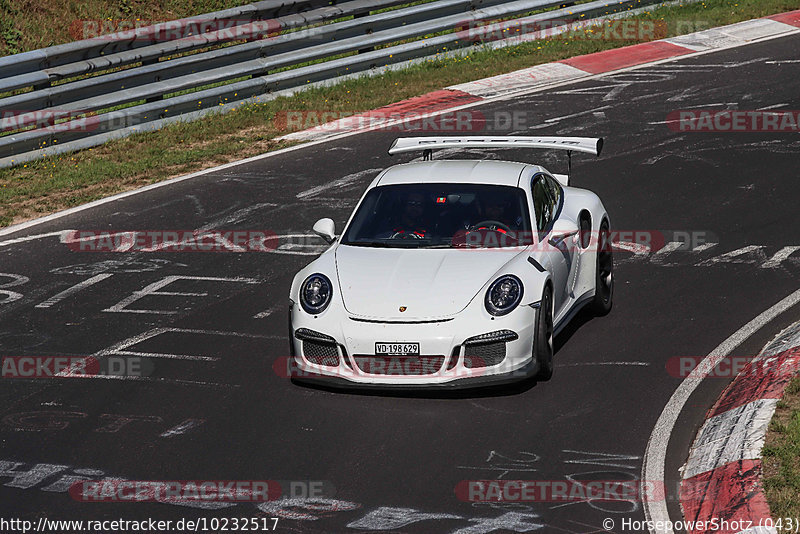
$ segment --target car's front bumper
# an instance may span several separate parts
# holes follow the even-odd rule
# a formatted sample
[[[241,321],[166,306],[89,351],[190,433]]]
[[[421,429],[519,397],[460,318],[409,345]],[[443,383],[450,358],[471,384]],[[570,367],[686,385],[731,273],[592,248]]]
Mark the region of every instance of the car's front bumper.
[[[410,323],[386,323],[333,315],[312,317],[294,305],[290,325],[293,358],[290,376],[296,380],[333,387],[361,387],[410,389],[436,387],[454,388],[506,383],[525,379],[536,373],[539,364],[532,359],[532,352],[536,309],[530,306],[521,306],[506,316],[491,318],[484,314],[473,312],[436,322]],[[375,343],[419,343],[421,356],[416,358],[404,356],[375,356]],[[499,333],[491,343],[474,342],[476,335]],[[316,355],[327,349],[328,357],[311,356],[310,346]],[[316,346],[309,344],[308,332],[312,332],[312,341]],[[326,342],[329,347],[320,349]]]
[[[515,383],[534,377],[539,369],[539,363],[529,359],[528,363],[516,370],[501,374],[495,374],[483,376],[476,376],[466,379],[461,378],[443,382],[428,382],[394,383],[352,380],[334,376],[320,376],[299,371],[291,379],[298,382],[323,387],[332,388],[378,390],[429,390],[433,388],[437,389],[456,390],[477,388],[481,387],[498,386]]]

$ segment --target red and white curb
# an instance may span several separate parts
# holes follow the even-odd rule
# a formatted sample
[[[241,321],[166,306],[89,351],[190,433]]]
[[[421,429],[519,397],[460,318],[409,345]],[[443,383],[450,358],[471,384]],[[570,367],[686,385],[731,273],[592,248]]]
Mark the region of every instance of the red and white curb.
[[[693,444],[687,462],[683,467],[680,500],[686,524],[708,525],[715,520],[723,527],[714,531],[720,534],[759,534],[776,533],[761,483],[762,467],[761,454],[768,426],[777,404],[790,380],[795,376],[800,362],[800,322],[783,332],[765,347],[759,355],[749,363],[726,389],[710,411]],[[689,534],[706,532],[707,528],[686,528]]]
[[[423,120],[427,117],[485,100],[544,89],[553,85],[630,68],[643,66],[686,55],[704,53],[715,50],[734,47],[787,34],[800,32],[800,10],[669,38],[575,57],[552,63],[543,64],[505,74],[453,86],[367,112],[336,120],[308,129],[288,134],[279,139],[298,141],[315,141],[353,132],[385,128],[412,120]]]

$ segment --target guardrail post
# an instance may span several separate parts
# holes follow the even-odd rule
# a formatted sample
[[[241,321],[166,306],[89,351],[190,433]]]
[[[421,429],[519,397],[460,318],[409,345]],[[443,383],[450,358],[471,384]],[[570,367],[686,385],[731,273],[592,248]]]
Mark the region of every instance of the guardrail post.
[[[356,53],[361,54],[371,52],[375,50],[374,46],[373,47],[366,48],[360,49]],[[357,19],[366,17],[370,15],[372,13],[368,12],[364,12],[366,13],[359,13],[354,15],[354,19]],[[371,34],[373,30],[368,30],[367,35]]]
[[[142,61],[142,66],[150,65],[155,64],[159,62],[159,58],[152,58]],[[154,96],[145,99],[145,103],[151,103],[159,101],[163,99],[163,95]]]

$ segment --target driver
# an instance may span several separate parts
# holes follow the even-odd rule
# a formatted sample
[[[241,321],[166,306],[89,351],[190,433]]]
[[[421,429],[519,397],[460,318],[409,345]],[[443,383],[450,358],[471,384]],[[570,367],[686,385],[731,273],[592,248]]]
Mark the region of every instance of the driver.
[[[507,216],[506,215],[507,203],[502,201],[499,197],[490,197],[485,208],[486,219],[500,222],[508,226]]]
[[[478,212],[479,220],[468,228],[465,235],[466,246],[490,247],[501,246],[512,246],[518,244],[519,240],[516,233],[521,223],[519,217],[514,217],[511,200],[506,195],[490,192],[481,196]]]
[[[512,230],[513,225],[511,220],[512,216],[508,213],[510,205],[508,200],[497,194],[491,194],[486,197],[483,204],[483,212],[482,221],[476,224],[472,229],[484,229],[496,231],[505,234]]]
[[[424,225],[423,219],[425,198],[422,193],[414,192],[407,195],[400,217],[399,225],[392,229],[392,238],[400,238],[421,239],[426,237],[427,230]]]

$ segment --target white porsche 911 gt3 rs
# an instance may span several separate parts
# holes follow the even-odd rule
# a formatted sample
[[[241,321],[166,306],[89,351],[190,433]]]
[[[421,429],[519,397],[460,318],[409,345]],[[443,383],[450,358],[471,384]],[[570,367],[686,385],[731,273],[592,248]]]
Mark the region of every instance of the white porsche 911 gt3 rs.
[[[294,277],[290,292],[290,346],[295,378],[330,385],[389,387],[468,386],[511,381],[533,376],[546,381],[553,373],[553,337],[586,304],[600,316],[611,310],[613,290],[613,261],[609,239],[610,219],[599,198],[593,192],[568,186],[569,175],[552,174],[539,165],[491,160],[432,160],[431,151],[444,148],[540,148],[565,150],[600,154],[603,139],[568,137],[423,137],[396,139],[389,154],[425,150],[425,160],[397,165],[382,171],[369,186],[339,237],[331,219],[320,219],[313,230],[332,246]]]

